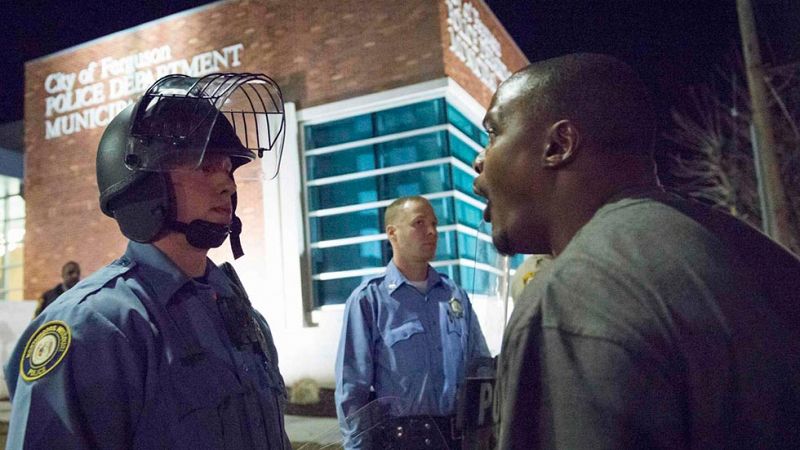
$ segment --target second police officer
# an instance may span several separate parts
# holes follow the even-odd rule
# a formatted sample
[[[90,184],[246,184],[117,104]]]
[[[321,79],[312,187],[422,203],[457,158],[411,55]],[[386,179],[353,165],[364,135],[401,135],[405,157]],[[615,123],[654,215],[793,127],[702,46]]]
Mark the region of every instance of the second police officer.
[[[456,426],[457,399],[467,374],[473,374],[490,364],[490,355],[477,318],[466,292],[447,277],[429,266],[437,250],[437,218],[429,201],[422,196],[401,197],[387,206],[384,222],[393,257],[384,274],[366,281],[354,290],[346,303],[336,366],[336,408],[346,449],[368,449],[461,448],[461,442]],[[374,405],[388,406],[388,413]]]

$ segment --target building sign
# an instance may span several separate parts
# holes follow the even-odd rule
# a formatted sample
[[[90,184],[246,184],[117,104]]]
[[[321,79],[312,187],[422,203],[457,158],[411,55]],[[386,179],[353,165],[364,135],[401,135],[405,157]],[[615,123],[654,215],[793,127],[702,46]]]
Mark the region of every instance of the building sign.
[[[168,74],[184,74],[197,77],[235,67],[240,66],[243,44],[239,43],[197,54],[185,59],[173,59],[171,48],[167,45],[124,56],[120,58],[106,57],[91,62],[84,68],[77,72],[68,73],[58,72],[48,74],[43,84],[47,95],[45,99],[45,140],[69,135],[88,129],[106,126],[119,112],[132,103],[131,96],[142,93],[158,79]]]
[[[448,30],[450,37],[450,49],[490,90],[494,91],[499,83],[512,75],[502,60],[502,49],[498,40],[481,20],[478,10],[468,1],[460,0],[445,0],[448,10]]]

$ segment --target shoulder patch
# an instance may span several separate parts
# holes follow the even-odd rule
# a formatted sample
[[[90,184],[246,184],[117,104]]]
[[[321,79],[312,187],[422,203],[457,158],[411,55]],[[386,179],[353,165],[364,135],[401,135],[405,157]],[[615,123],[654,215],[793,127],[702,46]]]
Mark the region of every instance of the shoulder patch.
[[[23,352],[20,367],[20,374],[24,381],[34,381],[41,378],[53,369],[62,361],[68,350],[71,342],[71,332],[67,324],[61,321],[49,321],[37,329],[28,341]]]

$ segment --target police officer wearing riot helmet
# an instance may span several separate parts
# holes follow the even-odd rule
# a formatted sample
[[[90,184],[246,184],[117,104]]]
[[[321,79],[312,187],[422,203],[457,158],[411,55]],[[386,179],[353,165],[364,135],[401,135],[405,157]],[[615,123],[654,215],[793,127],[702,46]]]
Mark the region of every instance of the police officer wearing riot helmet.
[[[247,448],[290,449],[284,426],[285,387],[277,365],[277,354],[265,319],[252,308],[237,278],[214,265],[206,256],[208,249],[219,246],[230,236],[235,256],[241,254],[238,238],[242,226],[235,214],[236,196],[235,169],[255,158],[218,107],[236,90],[248,84],[248,96],[259,90],[272,90],[280,100],[279,88],[264,75],[224,74],[199,79],[171,75],[157,82],[140,101],[120,113],[106,128],[97,151],[97,173],[102,211],[115,219],[130,242],[124,256],[80,282],[32,323],[17,345],[5,373],[13,400],[7,448]],[[271,113],[283,112],[281,100]]]
[[[386,234],[394,254],[384,274],[366,281],[353,291],[346,303],[336,365],[336,409],[347,449],[376,448],[401,449],[428,448],[460,448],[460,441],[455,426],[456,400],[467,372],[476,362],[491,357],[467,293],[445,275],[439,273],[430,266],[437,249],[437,218],[429,201],[422,196],[401,197],[388,206],[385,215]],[[374,393],[379,402],[387,398],[399,398],[402,405],[392,405],[388,414],[401,417],[373,417],[384,413],[380,408],[366,407]]]

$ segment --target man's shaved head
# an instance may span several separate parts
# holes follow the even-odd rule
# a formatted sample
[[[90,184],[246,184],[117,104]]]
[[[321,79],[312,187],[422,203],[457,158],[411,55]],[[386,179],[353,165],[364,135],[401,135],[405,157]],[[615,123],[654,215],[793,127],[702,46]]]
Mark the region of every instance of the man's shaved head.
[[[419,196],[408,196],[404,197],[401,197],[392,202],[385,211],[384,218],[384,226],[395,225],[397,222],[398,218],[402,216],[404,206],[409,202],[414,202],[426,204],[432,208],[429,201],[425,197]]]
[[[572,54],[535,63],[516,73],[500,85],[491,102],[483,123],[490,137],[486,149],[473,165],[479,175],[474,182],[474,191],[488,199],[483,219],[492,223],[493,242],[501,253],[558,253],[603,204],[617,193],[629,189],[658,187],[653,158],[653,143],[655,132],[655,119],[650,97],[643,83],[629,66],[611,56],[595,54]]]
[[[552,121],[567,119],[577,124],[580,129],[601,148],[610,151],[633,153],[651,158],[655,131],[655,117],[650,95],[644,84],[631,67],[616,58],[601,54],[579,53],[550,59],[534,63],[514,75],[507,83],[520,83],[521,100],[534,111],[529,111],[530,115],[539,115]]]

